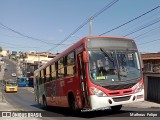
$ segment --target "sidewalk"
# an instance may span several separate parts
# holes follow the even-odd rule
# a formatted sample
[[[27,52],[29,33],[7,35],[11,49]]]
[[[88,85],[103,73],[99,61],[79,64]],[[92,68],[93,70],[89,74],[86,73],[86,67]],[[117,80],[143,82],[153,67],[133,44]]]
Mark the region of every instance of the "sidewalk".
[[[147,101],[143,101],[143,102],[129,103],[131,104],[122,105],[125,107],[129,107],[142,108],[159,108],[160,110],[160,104],[152,102]]]
[[[6,112],[7,111],[9,112],[14,111],[18,111],[16,112],[21,111],[23,110],[21,110],[16,108],[7,102],[4,97],[2,91],[3,91],[1,83],[0,85],[0,115],[2,116],[2,112]],[[25,120],[29,120],[27,119],[32,120],[41,120],[41,118],[28,117],[0,117],[0,120],[23,120],[21,119]],[[0,70],[0,84],[1,82],[2,78],[3,80],[4,70],[3,70],[1,72]]]
[[[13,107],[13,106],[8,103],[7,102],[4,97],[2,91],[3,91],[2,84],[1,84],[0,85],[0,107],[1,105],[0,110],[1,111],[16,111],[17,109]],[[2,80],[3,80],[4,72],[5,65],[4,64],[0,66],[3,66],[0,68],[2,68],[0,72],[0,83],[1,83]]]

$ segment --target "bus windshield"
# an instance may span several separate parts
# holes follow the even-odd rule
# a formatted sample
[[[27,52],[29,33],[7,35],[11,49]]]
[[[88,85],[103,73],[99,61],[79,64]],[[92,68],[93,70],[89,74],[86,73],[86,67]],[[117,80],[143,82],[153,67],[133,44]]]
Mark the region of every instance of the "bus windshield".
[[[106,82],[123,81],[127,81],[137,79],[141,77],[140,65],[137,51],[133,50],[105,50],[100,48],[100,50],[94,50],[88,51],[89,53],[89,61],[90,75],[91,79],[95,82]]]

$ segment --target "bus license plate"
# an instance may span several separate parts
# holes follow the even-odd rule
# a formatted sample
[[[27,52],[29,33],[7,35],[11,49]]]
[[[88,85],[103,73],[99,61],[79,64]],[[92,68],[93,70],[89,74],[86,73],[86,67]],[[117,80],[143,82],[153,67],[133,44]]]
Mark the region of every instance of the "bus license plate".
[[[10,91],[14,91],[14,88],[10,88]]]

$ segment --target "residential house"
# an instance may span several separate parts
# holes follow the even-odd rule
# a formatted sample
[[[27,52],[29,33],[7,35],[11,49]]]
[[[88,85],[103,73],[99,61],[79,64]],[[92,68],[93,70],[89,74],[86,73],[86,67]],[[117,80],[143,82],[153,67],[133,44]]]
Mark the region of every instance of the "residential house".
[[[143,62],[143,72],[144,76],[145,92],[145,99],[151,101],[155,102],[160,103],[160,86],[159,88],[160,84],[160,53],[148,53],[146,54],[141,54],[141,55]]]

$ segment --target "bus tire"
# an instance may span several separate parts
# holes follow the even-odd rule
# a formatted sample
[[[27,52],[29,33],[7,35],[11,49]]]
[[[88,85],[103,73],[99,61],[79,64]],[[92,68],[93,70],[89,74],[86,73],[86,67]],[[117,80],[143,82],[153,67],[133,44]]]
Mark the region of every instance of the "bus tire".
[[[48,109],[47,100],[46,102],[46,98],[47,97],[43,96],[43,107],[46,111]]]
[[[73,94],[71,92],[68,97],[69,97],[69,106],[71,110],[72,111],[76,111],[77,109],[77,107],[75,99]]]
[[[123,105],[119,105],[115,106],[111,106],[111,110],[114,112],[119,112],[121,110],[122,106]]]

